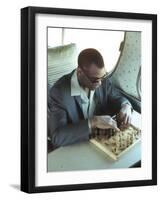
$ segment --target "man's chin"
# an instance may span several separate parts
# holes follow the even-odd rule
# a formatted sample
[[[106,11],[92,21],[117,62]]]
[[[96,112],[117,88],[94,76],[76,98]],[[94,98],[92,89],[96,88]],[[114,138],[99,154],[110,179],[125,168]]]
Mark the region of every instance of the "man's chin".
[[[100,86],[101,85],[95,85],[97,86],[92,86],[91,85],[90,90],[94,90]]]

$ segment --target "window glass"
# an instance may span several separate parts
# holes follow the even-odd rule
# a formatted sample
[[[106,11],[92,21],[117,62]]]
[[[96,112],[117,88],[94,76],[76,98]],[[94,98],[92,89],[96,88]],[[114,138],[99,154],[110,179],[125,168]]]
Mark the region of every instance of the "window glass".
[[[112,31],[96,30],[76,29],[65,29],[64,39],[64,43],[66,44],[71,43],[76,43],[79,51],[80,51],[86,48],[96,48],[102,55],[104,59],[106,69],[108,72],[112,70],[115,66],[119,57],[120,53],[119,48],[120,48],[120,44],[124,39],[124,32],[122,31]]]
[[[48,28],[48,35],[47,33],[48,39],[48,47],[53,47],[62,45],[62,28],[56,28],[50,27],[52,28]]]
[[[62,28],[51,28],[49,29],[48,30],[48,46],[56,46],[64,44],[76,43],[79,52],[84,49],[87,48],[94,48],[98,50],[102,55],[104,59],[105,65],[107,72],[109,72],[113,70],[117,62],[120,55],[120,45],[121,43],[124,39],[124,31],[120,31],[100,30],[82,29]]]

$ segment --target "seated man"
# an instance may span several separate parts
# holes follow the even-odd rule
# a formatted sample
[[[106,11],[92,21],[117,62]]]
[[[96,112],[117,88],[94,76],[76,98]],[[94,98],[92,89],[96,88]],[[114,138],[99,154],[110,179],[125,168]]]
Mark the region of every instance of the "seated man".
[[[49,104],[50,112],[48,120],[48,135],[50,135],[51,141],[53,145],[57,147],[72,144],[77,142],[86,141],[91,137],[93,127],[94,128],[107,129],[112,128],[119,131],[116,121],[111,118],[112,111],[116,113],[120,122],[126,125],[130,123],[131,119],[131,105],[129,101],[119,93],[117,89],[115,88],[107,77],[103,59],[100,53],[95,49],[90,48],[84,50],[79,54],[78,59],[78,67],[69,74],[66,75],[59,79],[53,86],[50,91],[49,98]]]

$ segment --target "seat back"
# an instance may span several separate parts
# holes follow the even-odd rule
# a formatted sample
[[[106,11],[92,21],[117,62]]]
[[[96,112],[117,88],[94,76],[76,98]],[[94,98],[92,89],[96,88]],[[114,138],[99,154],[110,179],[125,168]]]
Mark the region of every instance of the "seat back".
[[[72,43],[68,45],[59,46],[51,48],[50,46],[48,49],[48,87],[51,87],[58,79],[64,75],[69,73],[74,69],[77,67],[77,51],[76,44]]]

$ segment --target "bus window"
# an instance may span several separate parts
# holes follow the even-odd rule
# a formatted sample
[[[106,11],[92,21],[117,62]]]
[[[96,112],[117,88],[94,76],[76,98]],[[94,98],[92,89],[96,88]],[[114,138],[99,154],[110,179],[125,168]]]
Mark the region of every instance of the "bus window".
[[[84,49],[87,48],[94,48],[98,50],[102,55],[104,59],[106,70],[107,72],[111,72],[115,67],[120,55],[120,45],[124,39],[124,35],[126,33],[123,31],[102,30],[85,29],[67,28],[54,28],[50,27],[52,28],[48,28],[48,46],[52,47],[62,45],[66,45],[71,43],[75,43],[77,45],[78,53]]]

